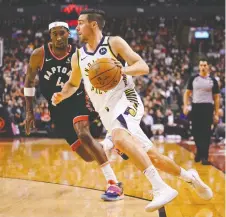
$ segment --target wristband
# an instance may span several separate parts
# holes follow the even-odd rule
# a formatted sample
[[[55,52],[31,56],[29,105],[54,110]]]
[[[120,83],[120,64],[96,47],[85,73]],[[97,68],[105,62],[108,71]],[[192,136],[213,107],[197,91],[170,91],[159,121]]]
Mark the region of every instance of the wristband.
[[[30,97],[35,96],[35,87],[30,88],[26,88],[25,86],[24,91],[24,96],[29,96]]]

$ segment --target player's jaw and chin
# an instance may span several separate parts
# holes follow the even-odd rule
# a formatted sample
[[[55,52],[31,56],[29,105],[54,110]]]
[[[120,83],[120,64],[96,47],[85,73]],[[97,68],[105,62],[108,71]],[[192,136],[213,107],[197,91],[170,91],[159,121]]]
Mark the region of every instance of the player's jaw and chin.
[[[67,44],[68,38],[68,36],[66,39],[59,42],[55,41],[57,42],[52,41],[52,43],[55,49],[59,50],[63,50],[67,49],[68,43]]]
[[[52,42],[52,47],[53,45],[55,49],[59,50],[63,50],[67,49],[68,43],[69,34],[65,33],[64,36],[62,36],[60,40],[54,39],[53,37]]]
[[[55,45],[55,49],[58,50],[65,50],[66,48],[66,46],[62,45],[61,46],[57,45]]]
[[[81,34],[79,34],[79,41],[83,43],[85,43],[89,40],[85,39],[87,38],[85,37]]]
[[[83,26],[81,30],[81,27],[79,27],[79,31],[77,27],[77,30],[80,42],[85,43],[89,42],[88,41],[88,39],[93,33],[92,27],[91,29],[89,25],[85,25],[87,26]]]
[[[88,41],[88,36],[83,35],[85,34],[79,33],[78,32],[79,40],[79,41],[83,43],[87,43]],[[86,33],[86,35],[87,35],[87,34]]]

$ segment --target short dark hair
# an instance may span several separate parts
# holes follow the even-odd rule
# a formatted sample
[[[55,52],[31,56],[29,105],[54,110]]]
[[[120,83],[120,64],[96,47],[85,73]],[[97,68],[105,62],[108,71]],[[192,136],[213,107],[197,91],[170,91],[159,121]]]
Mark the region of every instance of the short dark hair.
[[[86,9],[82,11],[81,11],[80,15],[85,14],[87,14],[88,20],[89,22],[94,21],[96,21],[100,30],[104,30],[103,29],[105,25],[105,12],[103,10],[95,9]]]
[[[199,57],[198,59],[199,63],[201,61],[206,61],[208,64],[208,58],[205,56],[201,56],[203,57]]]

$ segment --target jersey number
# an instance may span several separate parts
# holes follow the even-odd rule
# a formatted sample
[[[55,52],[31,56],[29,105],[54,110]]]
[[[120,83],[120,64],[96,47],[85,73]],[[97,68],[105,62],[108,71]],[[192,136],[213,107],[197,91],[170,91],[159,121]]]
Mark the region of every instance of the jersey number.
[[[61,77],[58,77],[58,79],[56,85],[57,86],[61,86],[62,89],[64,86],[64,82],[61,82]]]

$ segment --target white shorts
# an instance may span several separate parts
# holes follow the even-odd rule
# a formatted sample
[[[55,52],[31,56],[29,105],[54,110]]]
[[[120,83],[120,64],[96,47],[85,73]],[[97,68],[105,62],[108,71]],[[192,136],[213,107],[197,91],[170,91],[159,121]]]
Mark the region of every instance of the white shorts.
[[[143,118],[144,111],[144,107],[139,95],[137,94],[135,90],[133,92],[133,97],[135,93],[136,95],[136,100],[135,104],[138,106],[134,106],[134,102],[131,102],[127,97],[125,93],[123,93],[123,96],[115,103],[114,108],[109,108],[109,110],[104,112],[100,114],[101,119],[104,126],[108,131],[110,136],[111,135],[113,130],[118,128],[122,128],[141,141],[142,148],[147,152],[151,149],[153,144],[144,133],[140,127],[140,123],[142,116]]]

